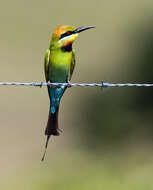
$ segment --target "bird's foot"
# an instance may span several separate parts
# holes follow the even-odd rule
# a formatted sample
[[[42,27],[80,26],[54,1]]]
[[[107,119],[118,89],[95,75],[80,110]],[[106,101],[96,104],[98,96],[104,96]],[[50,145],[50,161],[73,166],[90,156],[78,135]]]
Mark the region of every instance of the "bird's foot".
[[[68,88],[72,87],[71,82],[69,81],[67,81],[67,86]]]
[[[42,88],[43,84],[43,82],[40,82],[40,88]]]

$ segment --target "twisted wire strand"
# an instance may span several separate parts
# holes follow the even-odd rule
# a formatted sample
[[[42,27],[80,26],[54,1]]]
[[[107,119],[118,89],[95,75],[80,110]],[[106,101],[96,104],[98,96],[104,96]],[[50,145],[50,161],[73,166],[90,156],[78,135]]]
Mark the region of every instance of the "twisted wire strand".
[[[46,82],[48,83],[44,82],[0,82],[0,86],[34,86],[38,87],[47,86],[60,87],[64,86],[71,87],[103,87],[101,88],[106,87],[153,87],[153,84],[149,83],[151,84],[138,83],[140,84],[136,83],[103,83],[105,82],[97,83],[54,83]]]

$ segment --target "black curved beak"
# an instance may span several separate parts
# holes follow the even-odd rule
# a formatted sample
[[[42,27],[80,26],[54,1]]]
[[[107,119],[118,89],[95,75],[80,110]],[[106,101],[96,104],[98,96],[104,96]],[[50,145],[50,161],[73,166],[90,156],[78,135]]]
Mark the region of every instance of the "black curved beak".
[[[95,26],[82,26],[84,27],[80,27],[75,30],[75,33],[79,33],[86,30],[93,28],[95,28]]]

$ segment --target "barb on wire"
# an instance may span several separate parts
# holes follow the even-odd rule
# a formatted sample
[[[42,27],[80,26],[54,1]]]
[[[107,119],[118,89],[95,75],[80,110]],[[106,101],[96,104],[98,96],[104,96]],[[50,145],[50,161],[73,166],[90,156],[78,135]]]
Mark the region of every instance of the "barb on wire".
[[[149,83],[151,84],[147,84],[141,83],[140,84],[134,83],[103,83],[105,82],[97,83],[69,83],[71,82],[67,83],[56,83],[46,82],[48,83],[44,82],[0,82],[0,86],[4,86],[8,85],[9,86],[34,86],[38,87],[47,86],[60,87],[64,86],[73,87],[103,87],[101,88],[106,87],[153,87],[153,84]]]

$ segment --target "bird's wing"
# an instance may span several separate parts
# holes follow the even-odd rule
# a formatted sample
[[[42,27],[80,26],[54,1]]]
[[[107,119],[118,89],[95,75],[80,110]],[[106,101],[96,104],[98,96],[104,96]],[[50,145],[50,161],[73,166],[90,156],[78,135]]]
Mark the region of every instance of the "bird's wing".
[[[72,59],[70,67],[70,72],[69,81],[70,81],[73,73],[76,62],[75,53],[73,49],[72,51]]]
[[[48,76],[49,78],[49,62],[50,52],[49,47],[46,51],[45,56],[44,63],[45,75],[47,83],[49,80]]]

